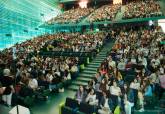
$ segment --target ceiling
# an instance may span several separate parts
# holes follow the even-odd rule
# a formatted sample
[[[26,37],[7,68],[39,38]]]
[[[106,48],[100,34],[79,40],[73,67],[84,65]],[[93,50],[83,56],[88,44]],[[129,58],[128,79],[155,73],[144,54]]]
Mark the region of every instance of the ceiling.
[[[25,40],[43,33],[48,31],[44,30],[46,29],[41,29],[37,27],[46,21],[60,13],[61,13],[61,9],[60,11],[58,4],[58,0],[0,0],[0,44],[0,49],[2,49],[6,47],[8,47],[18,42],[20,42],[25,41]]]

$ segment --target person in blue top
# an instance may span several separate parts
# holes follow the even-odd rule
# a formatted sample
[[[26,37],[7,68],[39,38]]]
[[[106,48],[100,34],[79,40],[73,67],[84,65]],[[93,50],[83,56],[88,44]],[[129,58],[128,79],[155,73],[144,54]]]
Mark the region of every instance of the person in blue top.
[[[148,79],[145,83],[145,88],[144,89],[145,93],[144,91],[144,96],[148,97],[152,97],[153,93],[152,92],[152,88]]]

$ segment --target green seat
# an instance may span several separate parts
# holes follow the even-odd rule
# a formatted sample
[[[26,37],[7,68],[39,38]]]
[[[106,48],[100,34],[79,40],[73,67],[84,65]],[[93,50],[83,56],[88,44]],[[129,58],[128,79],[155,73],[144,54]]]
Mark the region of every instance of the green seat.
[[[61,108],[61,114],[73,114],[73,110],[70,108],[65,106]]]
[[[34,102],[35,97],[32,97],[28,96],[24,98],[23,102],[25,106],[31,106],[35,103]]]

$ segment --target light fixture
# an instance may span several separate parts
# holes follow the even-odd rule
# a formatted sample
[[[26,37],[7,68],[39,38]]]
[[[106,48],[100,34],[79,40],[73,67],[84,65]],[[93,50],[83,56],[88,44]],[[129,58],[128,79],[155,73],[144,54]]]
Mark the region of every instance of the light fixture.
[[[78,3],[80,8],[87,8],[88,0],[82,0]]]

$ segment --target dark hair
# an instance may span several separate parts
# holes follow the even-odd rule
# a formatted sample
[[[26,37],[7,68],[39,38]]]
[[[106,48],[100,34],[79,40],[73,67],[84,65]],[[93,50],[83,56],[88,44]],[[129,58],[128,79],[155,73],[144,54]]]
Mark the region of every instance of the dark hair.
[[[3,94],[5,95],[9,95],[10,94],[12,90],[11,87],[6,87]]]

